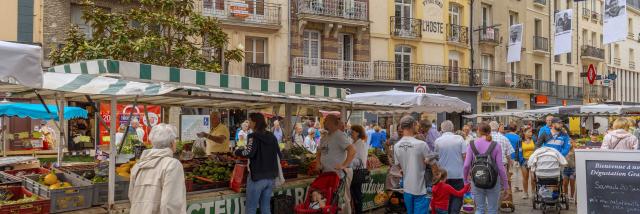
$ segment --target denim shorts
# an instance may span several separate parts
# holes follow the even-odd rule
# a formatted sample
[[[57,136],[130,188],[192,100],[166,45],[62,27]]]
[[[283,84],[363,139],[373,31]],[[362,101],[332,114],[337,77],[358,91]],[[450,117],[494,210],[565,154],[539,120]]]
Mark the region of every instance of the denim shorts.
[[[575,174],[576,176],[575,169],[576,168],[570,167],[565,167],[562,174],[563,176],[563,178],[569,178],[567,179],[575,180]]]

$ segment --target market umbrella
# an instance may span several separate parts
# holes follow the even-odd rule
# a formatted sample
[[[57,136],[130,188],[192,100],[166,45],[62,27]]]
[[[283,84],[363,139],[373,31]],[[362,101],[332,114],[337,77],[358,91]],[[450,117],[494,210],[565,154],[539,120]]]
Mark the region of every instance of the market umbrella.
[[[49,113],[42,104],[20,103],[15,103],[12,102],[0,104],[0,116],[13,116],[22,118],[29,117],[33,119],[52,120],[59,120],[58,115],[58,109],[56,105],[47,105],[48,109],[52,112]],[[64,119],[67,120],[71,119],[82,118],[86,119],[88,112],[82,108],[76,107],[64,107]]]
[[[384,112],[404,113],[421,112],[428,113],[451,112],[471,112],[471,105],[468,103],[463,101],[456,97],[452,97],[438,94],[407,92],[394,90],[389,91],[373,92],[369,92],[347,95],[346,100],[351,102],[364,103],[387,105],[397,105],[406,106],[410,108],[397,108],[399,109]]]

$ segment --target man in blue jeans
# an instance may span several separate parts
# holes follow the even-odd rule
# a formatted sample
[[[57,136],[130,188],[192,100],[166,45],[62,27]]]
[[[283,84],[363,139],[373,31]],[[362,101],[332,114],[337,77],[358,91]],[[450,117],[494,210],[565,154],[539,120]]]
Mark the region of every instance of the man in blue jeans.
[[[410,116],[405,116],[400,121],[400,128],[404,136],[394,145],[394,163],[398,164],[402,170],[403,180],[404,199],[408,214],[425,214],[429,212],[430,199],[427,194],[427,184],[425,178],[425,168],[429,165],[436,162],[430,157],[434,156],[425,141],[419,140],[414,137],[416,133],[416,120]]]

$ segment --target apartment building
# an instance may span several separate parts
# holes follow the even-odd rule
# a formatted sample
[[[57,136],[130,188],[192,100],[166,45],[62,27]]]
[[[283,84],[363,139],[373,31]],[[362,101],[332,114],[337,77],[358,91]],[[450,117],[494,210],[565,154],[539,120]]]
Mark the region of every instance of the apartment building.
[[[0,40],[3,41],[16,42],[32,44],[42,44],[42,0],[6,0],[2,2],[0,9],[0,26],[2,26],[2,31],[0,31]]]
[[[543,79],[550,68],[548,67],[550,54],[549,43],[549,6],[545,0],[523,1],[515,1],[482,0],[474,2],[473,43],[474,47],[473,56],[474,61],[473,66],[483,86],[478,96],[479,102],[478,107],[483,112],[488,112],[512,109],[528,109],[532,107],[531,95],[537,80]],[[508,43],[510,26],[516,24],[523,24],[521,59],[519,62],[507,63]]]
[[[638,61],[638,51],[640,51],[640,0],[627,0],[628,34],[626,40],[608,45],[606,48],[608,53],[606,60],[607,73],[612,73],[617,75],[617,79],[612,81],[610,90],[611,94],[609,101],[614,102],[632,103],[636,104],[640,103],[640,69],[635,65]]]

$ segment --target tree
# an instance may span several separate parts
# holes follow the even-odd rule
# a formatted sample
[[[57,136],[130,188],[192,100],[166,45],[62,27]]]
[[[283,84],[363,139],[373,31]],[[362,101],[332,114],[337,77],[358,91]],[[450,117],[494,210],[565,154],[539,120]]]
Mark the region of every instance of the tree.
[[[92,39],[86,39],[84,34],[74,25],[68,32],[62,48],[54,48],[49,57],[53,64],[71,63],[82,60],[101,59],[109,59],[138,62],[142,63],[207,71],[220,72],[222,67],[219,58],[209,56],[217,50],[224,50],[225,61],[241,61],[243,56],[243,50],[238,49],[226,50],[225,45],[228,41],[228,35],[222,31],[219,23],[216,19],[204,16],[194,8],[194,0],[119,0],[122,4],[135,6],[131,9],[123,12],[110,12],[96,6],[92,0],[83,0],[82,4],[84,8],[83,19],[93,27]]]

